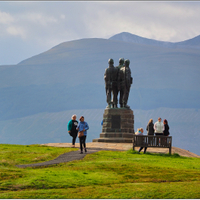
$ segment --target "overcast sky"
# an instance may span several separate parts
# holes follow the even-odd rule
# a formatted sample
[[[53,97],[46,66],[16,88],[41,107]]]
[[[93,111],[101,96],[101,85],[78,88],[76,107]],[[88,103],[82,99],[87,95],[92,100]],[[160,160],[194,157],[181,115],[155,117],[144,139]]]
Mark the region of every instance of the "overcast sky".
[[[43,1],[45,2],[37,1],[33,2],[25,1],[14,2],[8,1],[0,1],[0,65],[16,64],[25,59],[46,51],[55,46],[63,42],[85,38],[108,38],[116,34],[123,32],[127,32],[151,39],[173,42],[183,41],[200,35],[200,1],[185,1],[181,2],[167,1],[109,1]]]

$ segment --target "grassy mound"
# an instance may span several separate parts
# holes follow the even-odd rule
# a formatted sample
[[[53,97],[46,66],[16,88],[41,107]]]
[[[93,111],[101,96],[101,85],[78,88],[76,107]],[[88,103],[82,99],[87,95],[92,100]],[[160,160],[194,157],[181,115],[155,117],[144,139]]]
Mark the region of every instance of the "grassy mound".
[[[130,150],[122,152],[118,151],[100,151],[96,153],[89,154],[82,160],[69,162],[42,168],[27,168],[23,169],[15,167],[18,164],[27,164],[41,162],[53,159],[63,153],[78,149],[48,147],[36,145],[30,145],[26,146],[20,145],[0,145],[0,198],[31,199],[36,198],[40,199],[61,198],[79,199],[82,198],[91,199],[104,198],[108,199],[113,198],[120,198],[124,199],[135,198],[149,199],[151,198],[158,199],[160,198],[175,199],[179,198],[186,199],[200,198],[200,158],[190,158],[182,157],[177,154],[170,155],[168,154],[153,154],[149,153],[145,154]]]

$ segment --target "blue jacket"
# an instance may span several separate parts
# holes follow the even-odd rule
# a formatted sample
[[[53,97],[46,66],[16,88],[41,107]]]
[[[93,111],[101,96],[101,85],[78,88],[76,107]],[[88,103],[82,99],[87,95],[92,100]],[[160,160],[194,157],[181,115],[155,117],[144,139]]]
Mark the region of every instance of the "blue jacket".
[[[79,122],[78,126],[77,127],[78,131],[83,131],[83,129],[85,129],[84,133],[85,137],[87,135],[87,131],[89,128],[89,127],[87,123],[88,122],[83,121],[85,122]]]

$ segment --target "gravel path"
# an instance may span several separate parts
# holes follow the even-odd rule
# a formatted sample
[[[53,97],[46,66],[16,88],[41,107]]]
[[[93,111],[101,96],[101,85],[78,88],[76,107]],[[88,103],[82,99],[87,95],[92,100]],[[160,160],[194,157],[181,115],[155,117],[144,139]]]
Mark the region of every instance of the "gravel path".
[[[75,151],[70,151],[72,152],[65,153],[57,157],[56,159],[40,163],[31,164],[19,165],[15,165],[20,168],[33,167],[39,167],[52,165],[62,163],[64,163],[75,160],[80,160],[84,158],[87,154],[89,154],[100,151],[101,150],[107,150],[109,149],[93,148],[88,148],[86,153],[80,154],[80,151],[79,150]],[[111,150],[115,150],[117,149],[113,149]]]
[[[125,144],[121,143],[117,144],[103,143],[87,143],[87,153],[80,154],[80,150],[74,151],[67,153],[65,153],[59,156],[55,159],[53,160],[40,163],[23,165],[15,165],[20,168],[33,167],[39,167],[52,165],[56,164],[63,163],[75,160],[80,160],[84,158],[87,154],[89,154],[103,150],[122,151],[127,150],[132,148],[132,144]],[[191,157],[195,157],[200,158],[200,156],[186,150],[175,147],[172,147],[172,154],[177,153],[181,156]],[[158,148],[149,148],[148,147],[147,152],[156,153],[168,153],[169,151],[168,149]],[[63,147],[71,147],[71,144],[69,143],[50,143],[46,144],[42,144],[46,146]],[[76,148],[77,147],[80,145],[76,144]],[[136,150],[140,149],[136,147]]]

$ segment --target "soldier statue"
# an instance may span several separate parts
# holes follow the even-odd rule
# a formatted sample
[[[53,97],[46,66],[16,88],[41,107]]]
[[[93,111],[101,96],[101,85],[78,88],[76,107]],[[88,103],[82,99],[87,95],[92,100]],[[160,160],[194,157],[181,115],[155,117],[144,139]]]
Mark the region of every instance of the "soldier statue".
[[[132,82],[131,71],[129,67],[130,63],[130,62],[128,59],[124,61],[124,65],[120,70],[118,76],[118,82],[120,86],[120,107],[127,108],[131,108],[127,105],[130,89]]]
[[[107,104],[108,102],[107,108],[117,108],[117,78],[118,80],[117,73],[117,68],[114,67],[114,63],[113,59],[109,59],[108,62],[109,66],[110,67],[106,68],[104,75],[105,85],[107,100]],[[112,100],[111,98],[112,95]]]
[[[123,67],[124,63],[124,58],[120,58],[119,61],[119,65],[115,68],[117,68],[117,76],[119,76],[119,72],[122,67]],[[123,88],[120,84],[120,83],[118,80],[117,87],[117,98],[118,96],[119,91],[120,93],[120,97],[121,97],[122,96],[122,92]],[[123,106],[122,98],[118,98],[120,99],[119,100],[120,107],[124,107]]]

